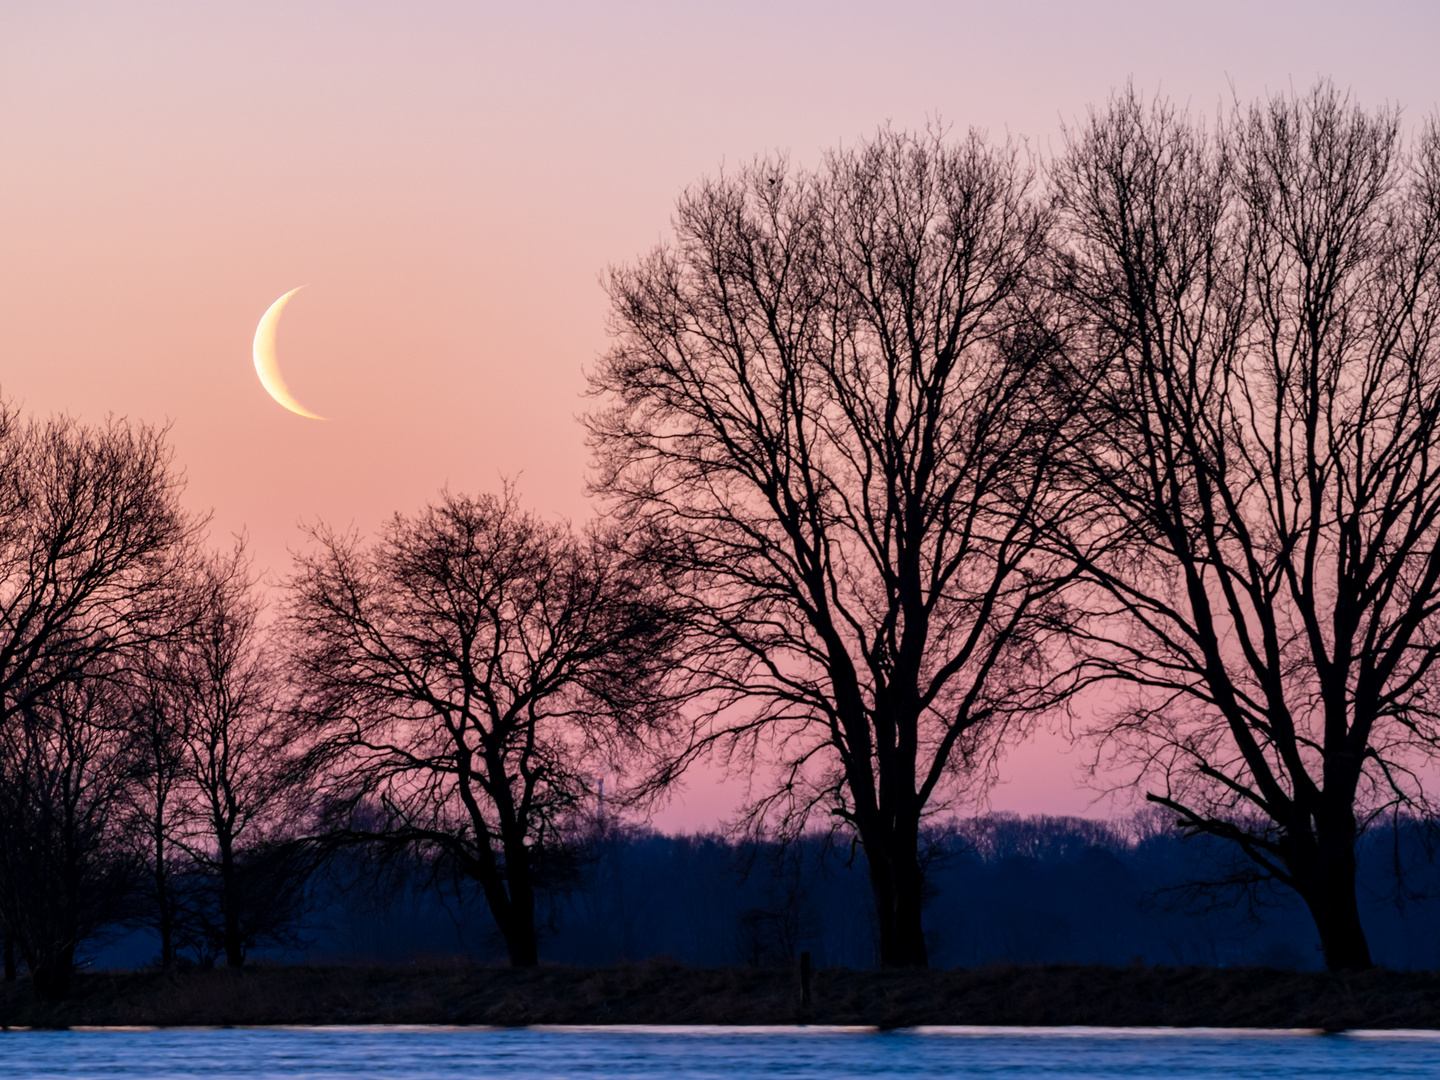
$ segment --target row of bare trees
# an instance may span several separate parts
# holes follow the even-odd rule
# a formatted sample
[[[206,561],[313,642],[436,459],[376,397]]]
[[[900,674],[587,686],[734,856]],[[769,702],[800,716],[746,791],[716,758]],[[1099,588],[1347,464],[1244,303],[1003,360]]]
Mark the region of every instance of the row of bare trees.
[[[882,964],[925,965],[925,823],[983,790],[1002,753],[1044,718],[1068,711],[1107,767],[1136,782],[1186,830],[1232,841],[1244,873],[1289,885],[1307,902],[1331,968],[1369,966],[1355,895],[1356,839],[1381,816],[1429,809],[1420,777],[1437,744],[1432,685],[1440,643],[1440,350],[1440,133],[1432,122],[1405,140],[1397,113],[1365,111],[1327,86],[1237,109],[1210,125],[1127,92],[1077,125],[1042,170],[1012,146],[889,130],[806,171],[771,158],[691,188],[678,203],[672,241],[609,276],[614,344],[591,374],[597,405],[587,417],[605,515],[583,532],[526,513],[513,496],[446,496],[369,539],[316,526],[286,579],[259,591],[241,549],[216,556],[183,512],[160,433],[115,422],[100,429],[0,420],[0,918],[43,993],[62,994],[78,946],[117,914],[155,926],[165,964],[186,949],[233,966],[294,926],[310,870],[340,844],[419,854],[482,892],[513,964],[537,963],[536,897],[571,874],[600,773],[623,779],[624,801],[662,794],[697,759],[716,756],[753,776],[746,821],[758,832],[832,828],[864,853]]]
[[[1370,965],[1354,894],[1356,836],[1383,814],[1429,809],[1418,777],[1436,747],[1435,661],[1440,652],[1440,132],[1432,119],[1404,139],[1398,113],[1365,111],[1327,85],[1243,107],[1210,124],[1125,92],[1072,128],[1042,177],[1013,147],[888,131],[807,171],[770,158],[691,188],[677,204],[673,240],[610,276],[615,344],[591,377],[605,404],[588,419],[599,466],[595,487],[663,569],[689,636],[679,674],[707,695],[691,748],[769,761],[778,780],[750,811],[795,830],[819,811],[854,834],[871,876],[883,964],[925,964],[920,823],[981,783],[997,755],[1041,715],[1068,700],[1110,767],[1124,769],[1187,830],[1233,841],[1250,874],[1291,886],[1309,906],[1330,968]]]
[[[255,946],[294,941],[314,870],[339,847],[358,844],[420,856],[480,888],[515,964],[537,963],[536,894],[572,871],[576,826],[588,817],[598,760],[622,771],[668,744],[672,711],[660,686],[675,635],[653,573],[630,557],[614,533],[597,528],[581,535],[523,512],[512,497],[447,497],[413,518],[397,517],[373,545],[319,527],[283,589],[284,609],[269,611],[240,544],[224,555],[206,549],[203,522],[183,513],[162,432],[117,422],[95,430],[67,421],[24,424],[8,413],[0,439],[14,496],[0,512],[4,565],[0,684],[0,927],[43,998],[64,997],[82,949],[111,928],[152,927],[164,967],[182,957],[239,968]]]
[[[6,935],[8,975],[18,949],[42,995],[64,994],[76,948],[113,916],[107,899],[121,888],[127,862],[120,855],[128,738],[117,711],[117,658],[164,632],[169,576],[194,529],[179,510],[163,444],[157,433],[114,424],[92,431],[64,421],[28,423],[7,407],[0,414],[0,914]]]
[[[165,963],[187,946],[205,962],[221,952],[236,965],[249,945],[279,929],[294,901],[275,885],[299,880],[293,872],[258,881],[276,857],[277,837],[294,833],[290,808],[309,799],[294,718],[258,621],[259,611],[242,551],[224,558],[206,553],[202,544],[204,522],[184,513],[163,432],[114,421],[93,429],[65,420],[26,422],[8,408],[0,417],[0,888],[0,927],[5,932],[8,977],[17,951],[42,997],[64,996],[81,946],[120,921],[149,922],[158,929]]]

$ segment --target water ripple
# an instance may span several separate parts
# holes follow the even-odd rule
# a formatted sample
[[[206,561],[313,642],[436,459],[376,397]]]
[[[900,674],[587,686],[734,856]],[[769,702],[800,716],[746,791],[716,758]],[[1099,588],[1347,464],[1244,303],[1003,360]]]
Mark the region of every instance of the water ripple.
[[[1331,1037],[1314,1033],[1105,1029],[930,1028],[882,1033],[864,1029],[810,1028],[555,1028],[509,1029],[414,1027],[102,1030],[7,1033],[0,1037],[0,1076],[23,1078],[267,1080],[479,1080],[483,1078],[676,1080],[743,1080],[747,1078],[820,1078],[929,1077],[1154,1078],[1294,1078],[1298,1080],[1434,1077],[1440,1069],[1435,1032],[1360,1032]]]

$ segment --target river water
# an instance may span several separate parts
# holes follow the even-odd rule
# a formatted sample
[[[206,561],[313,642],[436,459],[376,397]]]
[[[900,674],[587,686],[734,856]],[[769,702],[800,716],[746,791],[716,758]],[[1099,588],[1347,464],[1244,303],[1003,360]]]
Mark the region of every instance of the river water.
[[[309,1078],[409,1080],[507,1078],[683,1078],[687,1080],[739,1080],[750,1077],[843,1080],[878,1077],[1205,1078],[1403,1078],[1440,1076],[1440,1032],[1328,1034],[1293,1032],[1154,1031],[1114,1029],[917,1029],[889,1032],[811,1028],[545,1028],[515,1029],[367,1028],[106,1030],[0,1033],[0,1076],[7,1078],[91,1078],[109,1080]]]

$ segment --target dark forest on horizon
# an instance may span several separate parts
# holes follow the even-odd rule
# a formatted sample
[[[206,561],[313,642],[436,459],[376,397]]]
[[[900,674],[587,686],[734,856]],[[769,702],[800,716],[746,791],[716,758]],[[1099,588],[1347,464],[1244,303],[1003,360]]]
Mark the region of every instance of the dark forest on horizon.
[[[1318,941],[1300,902],[1274,886],[1194,888],[1194,882],[1223,880],[1225,848],[1181,838],[1152,812],[1116,822],[1000,814],[963,821],[927,837],[927,947],[936,968],[978,968],[995,964],[1324,968]],[[580,968],[662,961],[697,967],[791,968],[808,952],[816,968],[872,969],[879,960],[863,860],[813,834],[789,845],[737,843],[720,834],[672,835],[603,824],[590,832],[572,880],[546,897],[538,918],[541,953],[547,963]],[[437,881],[422,863],[378,868],[366,854],[354,851],[314,877],[284,936],[263,942],[253,957],[261,963],[388,964],[504,963],[505,947],[476,889],[453,877]],[[1425,825],[1413,822],[1379,828],[1361,840],[1359,902],[1377,964],[1400,970],[1440,970],[1440,887]],[[93,968],[141,968],[156,961],[159,943],[152,929],[121,930],[95,944]]]
[[[40,1000],[65,999],[77,969],[129,935],[130,962],[238,969],[257,956],[405,960],[439,953],[528,967],[670,957],[694,964],[777,965],[809,952],[826,965],[913,969],[1004,961],[1416,968],[1436,966],[1433,769],[1440,729],[1440,120],[1403,127],[1398,109],[1366,109],[1324,81],[1311,90],[1242,104],[1210,123],[1129,90],[1093,110],[1047,158],[973,132],[883,130],[805,170],[773,155],[696,182],[677,199],[670,240],[606,274],[611,347],[590,369],[593,521],[578,529],[526,510],[512,484],[493,494],[444,493],[369,537],[314,523],[277,581],[261,584],[240,540],[217,551],[203,518],[187,512],[164,430],[123,420],[32,419],[0,406],[0,916],[7,981],[25,972]],[[992,783],[1003,755],[1041,725],[1060,725],[1151,804],[1129,822],[957,817]],[[754,777],[752,795],[727,837],[659,837],[639,823],[700,764]]]

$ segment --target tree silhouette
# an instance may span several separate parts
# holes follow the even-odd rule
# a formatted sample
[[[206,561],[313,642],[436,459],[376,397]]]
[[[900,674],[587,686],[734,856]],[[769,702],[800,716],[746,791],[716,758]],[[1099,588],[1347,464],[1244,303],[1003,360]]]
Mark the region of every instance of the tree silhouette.
[[[1068,552],[1097,586],[1089,629],[1097,672],[1138,688],[1131,706],[1111,720],[1109,744],[1144,771],[1153,800],[1174,811],[1187,829],[1233,841],[1256,871],[1295,888],[1313,915],[1330,968],[1367,968],[1371,960],[1355,901],[1355,844],[1365,823],[1402,805],[1424,805],[1413,765],[1435,742],[1435,661],[1440,655],[1440,362],[1435,339],[1440,304],[1440,142],[1432,121],[1405,150],[1395,112],[1364,112],[1324,84],[1304,97],[1278,97],[1241,112],[1212,135],[1161,102],[1147,108],[1131,91],[1071,133],[1055,173],[1070,298],[1075,302],[1077,378],[1090,426],[1073,455],[1076,504],[1086,508],[1068,534]]]
[[[374,545],[322,529],[314,530],[315,550],[301,556],[291,586],[290,641],[316,717],[327,725],[332,765],[328,787],[337,805],[366,806],[374,820],[350,836],[415,845],[480,885],[514,965],[538,962],[535,917],[537,892],[567,855],[567,829],[584,822],[599,754],[638,756],[663,734],[669,707],[659,689],[667,669],[669,626],[651,583],[600,533],[579,537],[522,511],[508,491],[504,498],[447,496],[410,518],[397,515]]]
[[[1050,498],[1054,404],[1046,395],[1051,347],[1036,270],[1043,265],[1050,219],[1031,197],[1032,176],[1014,151],[991,149],[975,134],[958,141],[888,132],[853,150],[833,153],[815,174],[792,170],[783,159],[766,160],[690,189],[677,204],[674,241],[609,276],[614,345],[591,377],[607,405],[588,418],[598,465],[595,486],[628,529],[651,538],[650,553],[687,613],[691,686],[709,691],[709,712],[690,754],[717,748],[732,760],[773,765],[777,784],[751,804],[752,819],[799,831],[816,808],[853,831],[865,848],[885,965],[924,965],[923,883],[917,848],[922,820],[951,796],[977,784],[1005,739],[1064,696],[1064,682],[1049,669],[1050,627],[1064,616],[1057,594],[1066,569],[1037,546],[1042,527],[1059,511]]]
[[[116,421],[90,428],[66,419],[22,423],[7,406],[0,406],[0,918],[23,955],[38,995],[54,998],[66,994],[77,948],[103,925],[123,914],[127,883],[118,835],[131,746],[117,689],[135,652],[167,631],[175,599],[169,578],[191,548],[199,525],[178,509],[179,480],[171,473],[162,431]]]
[[[208,958],[219,953],[231,968],[242,965],[250,948],[261,941],[283,942],[299,915],[314,848],[301,842],[312,812],[315,754],[304,721],[285,696],[286,680],[275,645],[264,632],[263,609],[241,541],[228,555],[201,555],[189,569],[188,591],[193,613],[170,654],[166,675],[178,724],[180,773],[188,799],[172,839],[186,851],[190,870],[188,906],[191,934]]]

